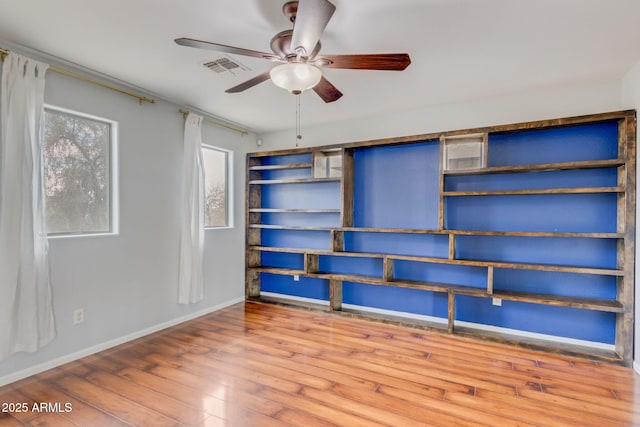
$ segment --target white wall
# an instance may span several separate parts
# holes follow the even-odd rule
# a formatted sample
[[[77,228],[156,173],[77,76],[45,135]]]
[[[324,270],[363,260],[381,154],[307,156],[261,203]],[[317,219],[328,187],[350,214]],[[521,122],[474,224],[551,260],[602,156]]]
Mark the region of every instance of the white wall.
[[[627,73],[622,82],[622,101],[625,108],[640,110],[640,61],[638,61],[632,69]],[[640,234],[638,224],[637,225],[640,209],[640,205],[638,196],[640,193],[637,187],[636,200],[636,266],[635,275],[637,284],[640,277],[640,263],[637,256],[638,250],[637,246],[640,241]],[[640,327],[636,327],[634,333],[634,369],[640,374]],[[635,300],[635,312],[636,326],[640,315],[640,293],[636,289]],[[637,170],[637,178],[640,177],[640,167]],[[637,133],[636,142],[640,140]]]
[[[621,109],[620,92],[620,81],[605,81],[588,85],[566,86],[468,102],[434,107],[410,111],[403,111],[390,114],[338,122],[320,126],[306,127],[303,119],[300,146],[312,146],[395,137],[495,125],[613,111]],[[295,148],[295,134],[293,130],[261,134],[264,143],[260,150]],[[332,108],[329,103],[326,108]]]
[[[69,77],[48,71],[44,103],[118,121],[120,233],[116,236],[82,237],[50,239],[50,258],[54,308],[58,335],[52,343],[37,353],[19,353],[0,363],[0,385],[62,362],[115,344],[123,340],[244,299],[244,167],[246,147],[255,147],[255,135],[242,136],[235,132],[209,124],[203,124],[203,140],[209,144],[234,151],[235,228],[206,231],[205,260],[205,300],[189,306],[176,304],[177,292],[180,221],[183,118],[176,105],[157,99],[155,104],[139,104],[136,99]],[[86,321],[79,325],[72,325],[72,312],[78,308],[84,308]]]

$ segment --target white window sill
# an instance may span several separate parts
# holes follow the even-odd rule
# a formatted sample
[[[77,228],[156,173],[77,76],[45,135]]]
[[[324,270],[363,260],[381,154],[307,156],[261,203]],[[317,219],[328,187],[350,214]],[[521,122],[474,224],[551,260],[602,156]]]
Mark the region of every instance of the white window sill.
[[[80,233],[74,234],[70,233],[68,234],[64,234],[48,235],[47,238],[52,240],[65,239],[73,238],[92,237],[116,236],[120,234],[117,232],[107,232],[105,233]]]
[[[205,227],[205,231],[223,230],[233,229],[236,227],[232,226],[222,226],[220,227]]]

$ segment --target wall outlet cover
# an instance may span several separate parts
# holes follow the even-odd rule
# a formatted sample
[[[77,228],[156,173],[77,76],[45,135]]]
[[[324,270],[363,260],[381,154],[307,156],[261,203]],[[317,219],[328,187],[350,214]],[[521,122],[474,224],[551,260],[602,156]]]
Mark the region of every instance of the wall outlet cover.
[[[73,323],[75,324],[79,324],[84,322],[84,310],[85,309],[82,308],[74,310],[73,317]]]

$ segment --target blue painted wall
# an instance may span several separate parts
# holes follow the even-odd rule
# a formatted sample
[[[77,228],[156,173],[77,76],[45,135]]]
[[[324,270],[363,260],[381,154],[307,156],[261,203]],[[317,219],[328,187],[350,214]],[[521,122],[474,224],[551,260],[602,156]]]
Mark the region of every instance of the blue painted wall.
[[[304,183],[290,184],[264,185],[262,189],[262,207],[267,208],[296,209],[339,209],[341,203],[339,182],[324,182],[322,183]]]
[[[571,232],[616,232],[617,194],[599,194],[540,195],[534,196],[490,196],[456,197],[448,198],[446,208],[446,220],[445,225],[448,229],[459,230]]]
[[[549,129],[489,134],[488,166],[498,166],[575,161],[609,159],[617,158],[617,140],[618,124],[614,121],[600,123]]]
[[[437,143],[419,143],[410,145],[359,149],[354,154],[354,225],[360,227],[431,229],[437,229],[439,194],[438,190],[439,176],[439,147]]]
[[[261,292],[271,292],[301,297],[310,298],[327,301],[329,300],[329,289],[327,281],[320,279],[301,277],[299,281],[295,281],[293,276],[289,276],[277,275],[265,273],[261,273]]]
[[[393,233],[345,232],[344,240],[345,242],[345,251],[371,253],[390,253],[401,255],[435,257],[444,258],[448,256],[448,235],[443,235],[411,234]]]
[[[393,288],[382,286],[370,285],[355,283],[343,282],[343,302],[347,304],[353,304],[389,310],[425,315],[447,319],[447,298],[446,294],[411,289]]]

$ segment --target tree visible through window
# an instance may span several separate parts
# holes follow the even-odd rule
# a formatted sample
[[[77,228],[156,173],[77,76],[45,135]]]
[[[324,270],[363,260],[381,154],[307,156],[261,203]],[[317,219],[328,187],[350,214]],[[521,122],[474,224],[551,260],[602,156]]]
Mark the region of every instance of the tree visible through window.
[[[44,167],[47,229],[49,234],[103,233],[111,231],[110,170],[110,146],[112,127],[110,123],[55,110],[47,109],[45,113],[44,154]]]
[[[229,225],[228,220],[228,190],[227,179],[228,171],[228,152],[210,147],[204,146],[202,152],[203,152],[205,176],[205,227],[225,227]]]

